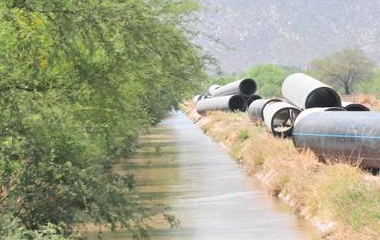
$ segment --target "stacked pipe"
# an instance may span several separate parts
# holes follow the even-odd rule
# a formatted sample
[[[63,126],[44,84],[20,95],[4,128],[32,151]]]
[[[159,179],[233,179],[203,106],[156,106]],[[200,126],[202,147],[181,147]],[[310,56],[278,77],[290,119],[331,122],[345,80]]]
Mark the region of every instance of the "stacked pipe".
[[[293,137],[293,143],[297,149],[309,149],[323,158],[338,159],[356,163],[371,168],[380,168],[380,126],[378,122],[380,119],[380,113],[372,112],[364,105],[353,103],[341,102],[340,97],[335,90],[304,74],[293,74],[285,80],[282,91],[285,99],[302,109],[306,109],[298,117],[294,124]]]
[[[204,115],[209,111],[245,111],[249,103],[261,98],[255,94],[257,89],[256,83],[253,79],[248,78],[230,83],[223,86],[213,85],[208,89],[208,93],[206,98],[200,98],[194,97],[194,101],[197,105],[197,111],[200,115]]]
[[[256,84],[252,85],[253,80],[245,79],[222,86],[211,86],[206,97],[195,97],[197,101],[197,110],[201,115],[210,110],[243,111],[247,107],[247,113],[251,121],[257,123],[262,122],[274,136],[283,137],[292,137],[294,145],[297,149],[309,149],[321,157],[337,159],[358,163],[366,167],[380,169],[380,112],[371,112],[369,108],[360,104],[348,102],[342,102],[340,96],[334,89],[307,75],[300,73],[296,73],[287,77],[282,86],[282,93],[283,99],[262,99],[256,95]]]
[[[251,104],[247,112],[252,122],[262,121],[274,136],[287,137],[291,137],[298,116],[304,109],[334,107],[342,109],[340,97],[338,93],[330,87],[309,76],[301,73],[293,74],[286,78],[283,84],[282,91],[284,99],[270,99],[258,100]]]

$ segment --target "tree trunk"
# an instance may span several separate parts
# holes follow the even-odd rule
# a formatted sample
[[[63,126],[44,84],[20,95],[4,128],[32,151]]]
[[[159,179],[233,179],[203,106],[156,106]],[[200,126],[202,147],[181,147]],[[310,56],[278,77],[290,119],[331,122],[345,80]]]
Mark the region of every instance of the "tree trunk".
[[[348,84],[344,84],[344,88],[345,92],[346,95],[350,95],[351,94],[350,85]]]

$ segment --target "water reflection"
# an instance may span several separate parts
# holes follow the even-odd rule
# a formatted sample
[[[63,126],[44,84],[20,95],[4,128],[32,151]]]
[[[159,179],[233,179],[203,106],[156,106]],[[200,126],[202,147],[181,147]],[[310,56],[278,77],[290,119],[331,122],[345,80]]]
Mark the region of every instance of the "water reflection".
[[[189,239],[204,240],[244,239],[267,240],[320,240],[317,234],[292,214],[288,208],[263,192],[253,179],[246,176],[243,169],[233,160],[229,156],[223,148],[209,138],[182,113],[178,112],[172,114],[149,134],[141,139],[141,149],[134,158],[122,162],[118,167],[118,171],[125,173],[134,173],[138,183],[138,188],[143,198],[171,206],[172,212],[181,222],[181,227],[174,229],[159,228],[152,233],[152,239],[172,240],[177,239],[185,240]],[[102,238],[103,240],[130,239],[127,233],[105,233]]]

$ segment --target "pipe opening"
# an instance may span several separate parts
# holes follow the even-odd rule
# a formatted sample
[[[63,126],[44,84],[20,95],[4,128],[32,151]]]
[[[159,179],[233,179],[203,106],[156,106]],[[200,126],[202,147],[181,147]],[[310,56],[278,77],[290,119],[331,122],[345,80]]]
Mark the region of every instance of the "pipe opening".
[[[232,111],[245,111],[246,107],[246,102],[244,98],[238,95],[234,95],[236,96],[232,96],[229,101],[229,107],[231,110]]]
[[[249,107],[251,103],[257,100],[262,99],[262,97],[258,95],[254,95],[254,96],[247,98],[247,109]]]
[[[367,107],[361,104],[350,104],[346,106],[343,108],[347,111],[369,111],[371,110]]]
[[[322,110],[328,112],[337,111],[346,111],[346,109],[341,107],[332,107]]]
[[[267,105],[270,105],[274,103],[281,102],[283,101],[280,99],[271,99],[267,101],[263,106],[261,112],[261,117],[263,121],[264,119],[264,110]]]
[[[324,107],[332,107],[341,106],[341,100],[337,92],[330,88],[326,87],[322,87],[317,89],[316,89],[309,94],[306,100],[305,104],[305,108]]]
[[[295,108],[284,108],[282,109],[281,109],[275,113],[272,119],[272,131],[275,136],[286,137],[291,137],[294,126],[295,121],[301,111]]]
[[[241,93],[248,96],[252,95],[256,92],[257,88],[256,82],[252,79],[245,79],[241,81],[239,88]]]

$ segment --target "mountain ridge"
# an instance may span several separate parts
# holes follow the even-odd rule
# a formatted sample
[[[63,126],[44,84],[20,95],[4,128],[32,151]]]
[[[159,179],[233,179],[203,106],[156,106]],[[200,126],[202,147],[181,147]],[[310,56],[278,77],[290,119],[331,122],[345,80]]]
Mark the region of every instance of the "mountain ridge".
[[[246,68],[253,64],[262,63],[274,63],[282,65],[305,67],[313,59],[349,47],[358,47],[364,50],[371,58],[380,64],[380,5],[380,1],[374,0],[318,0],[213,0],[203,0],[202,4],[207,8],[200,13],[200,32],[206,33],[197,39],[197,43],[212,54],[218,60],[224,72],[235,72]],[[219,44],[204,35],[210,35],[224,43]],[[228,45],[233,49],[226,48],[223,44]]]

